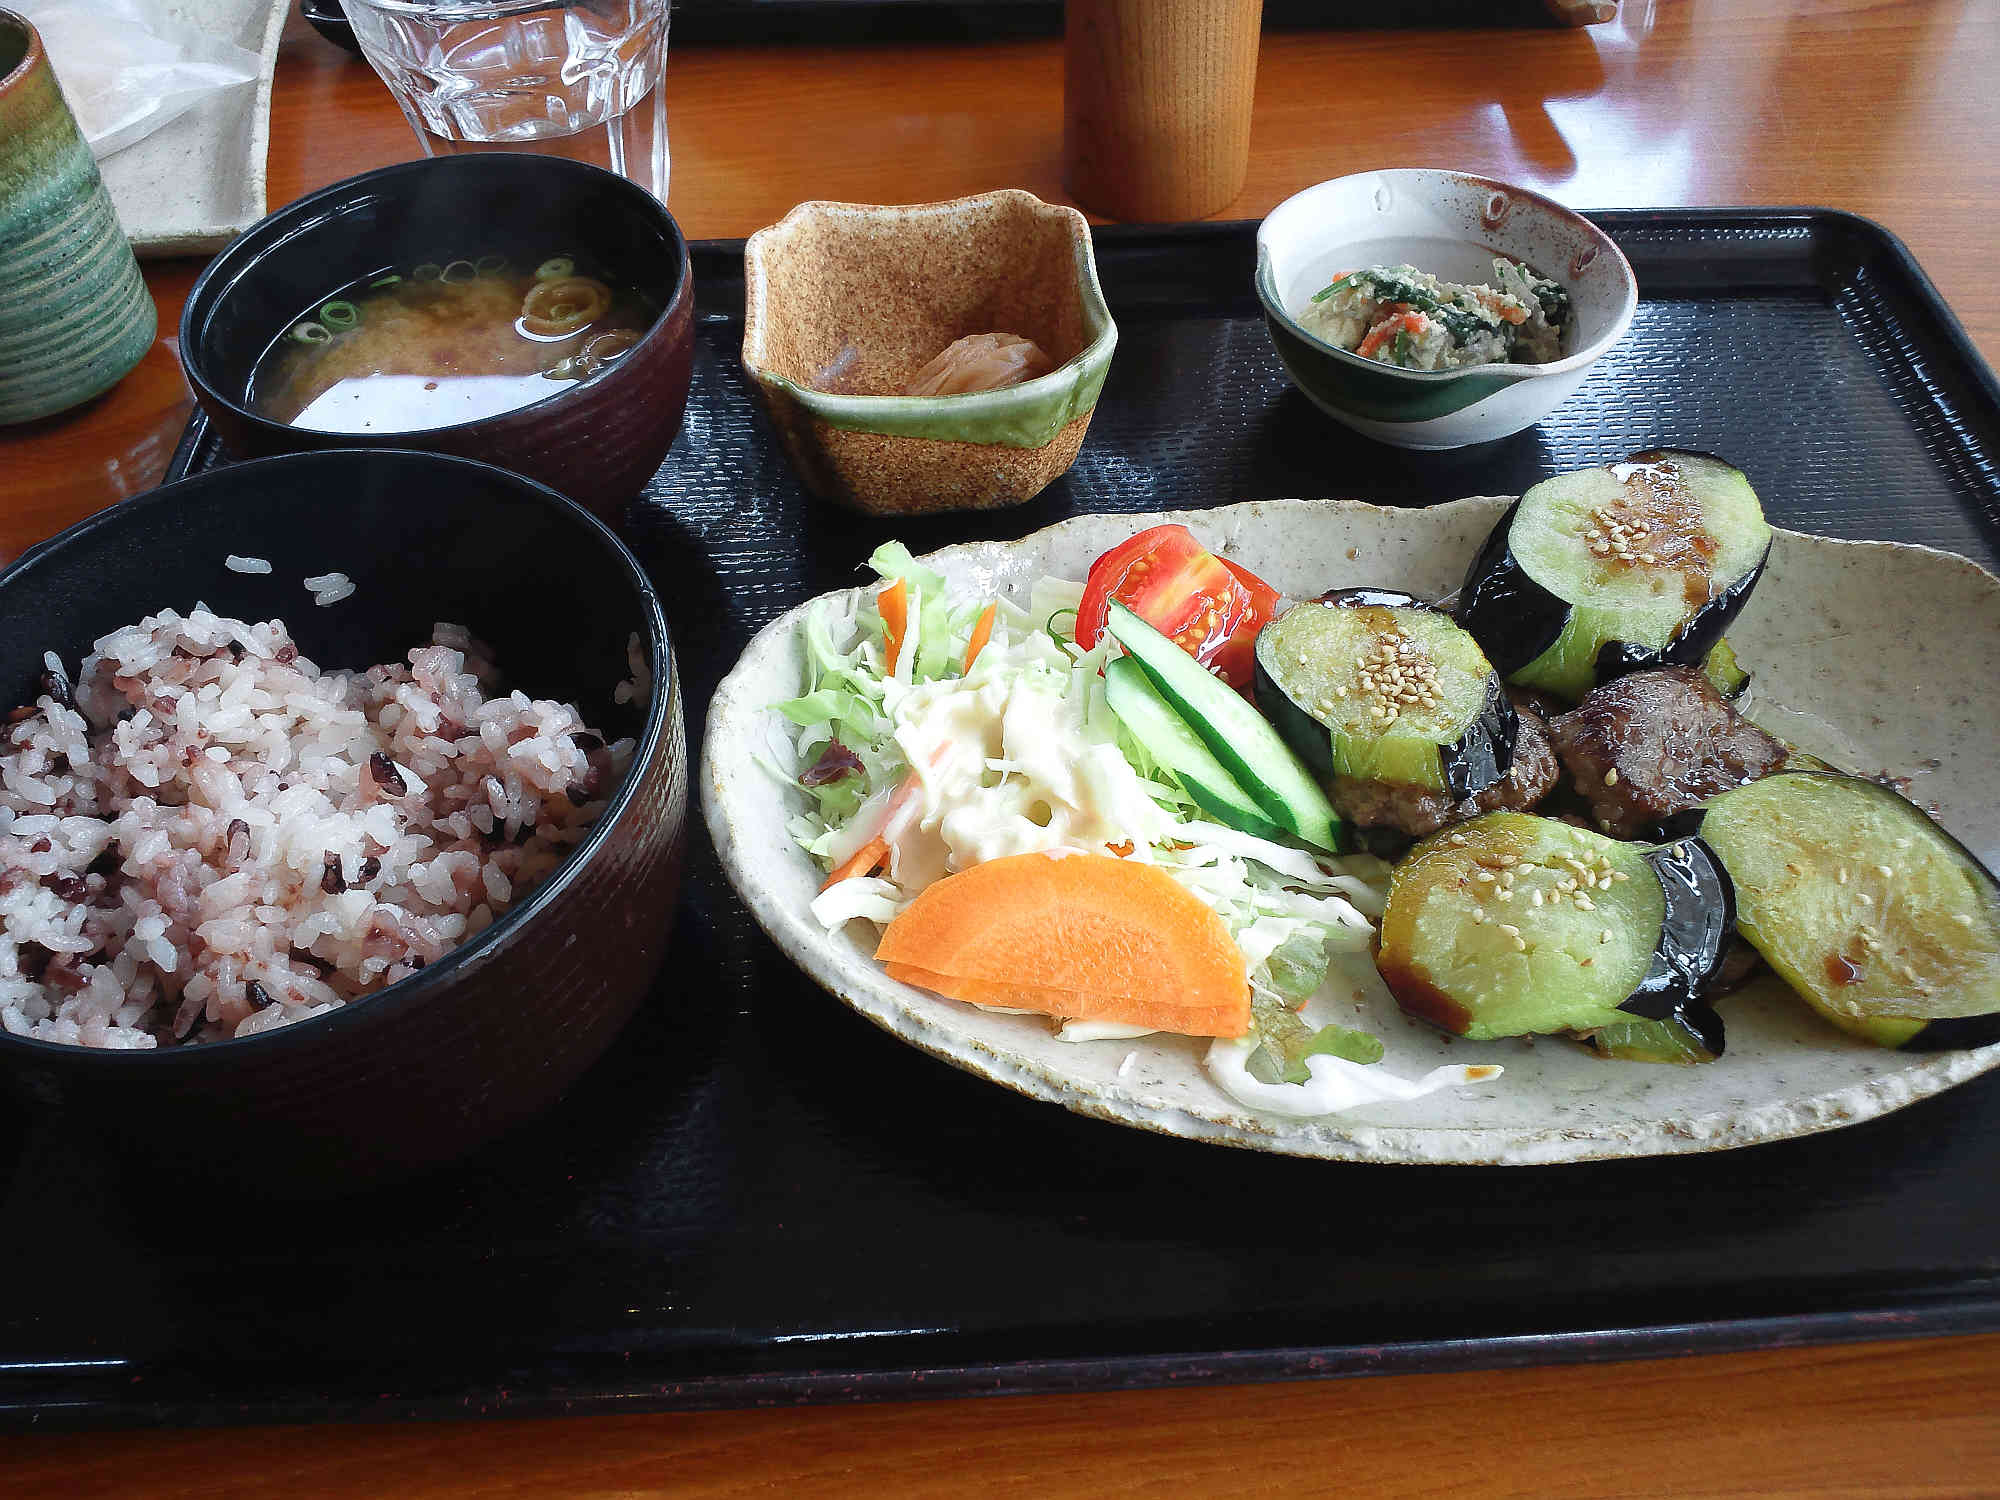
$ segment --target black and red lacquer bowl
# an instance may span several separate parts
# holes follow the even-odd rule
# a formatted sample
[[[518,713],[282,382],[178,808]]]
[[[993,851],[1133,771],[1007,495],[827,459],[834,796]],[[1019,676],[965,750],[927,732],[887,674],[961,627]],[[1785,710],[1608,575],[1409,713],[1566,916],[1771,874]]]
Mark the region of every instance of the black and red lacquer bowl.
[[[476,458],[537,479],[615,523],[620,509],[659,468],[682,423],[691,372],[693,291],[687,243],[667,208],[637,184],[595,166],[526,153],[498,152],[415,161],[362,174],[306,196],[265,218],[222,251],[201,274],[184,305],[179,352],[190,386],[228,453],[238,458],[339,448],[395,446]],[[551,383],[553,394],[530,405],[471,421],[398,433],[333,433],[293,427],[258,414],[250,402],[251,379],[261,356],[314,305],[361,279],[443,256],[540,256],[568,253],[660,310],[638,345],[588,380]]]
[[[547,488],[485,464],[415,452],[347,451],[281,457],[214,470],[120,503],[33,549],[0,574],[0,702],[33,703],[49,649],[73,670],[96,638],[168,606],[185,613],[198,601],[229,617],[284,620],[304,653],[326,670],[400,660],[443,619],[489,643],[511,687],[577,705],[587,723],[637,748],[604,813],[558,868],[482,933],[416,974],[330,1012],[252,1037],[145,1051],[110,1051],[0,1034],[0,1085],[39,1115],[52,1111],[150,1175],[221,1182],[253,1195],[310,1196],[399,1179],[459,1156],[548,1107],[606,1050],[645,996],[664,957],[677,895],[686,821],[688,768],[680,687],[661,603],[638,562],[602,522]],[[648,701],[618,703],[634,639],[653,680]],[[339,571],[356,590],[332,607],[317,607],[303,578]],[[269,560],[269,575],[231,571],[231,553]]]

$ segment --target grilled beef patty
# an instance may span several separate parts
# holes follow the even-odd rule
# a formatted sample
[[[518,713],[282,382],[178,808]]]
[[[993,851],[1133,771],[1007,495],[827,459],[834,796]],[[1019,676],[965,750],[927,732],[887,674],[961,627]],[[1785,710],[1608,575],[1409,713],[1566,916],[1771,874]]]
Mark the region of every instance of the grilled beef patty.
[[[1552,720],[1548,727],[1556,751],[1603,831],[1621,838],[1640,837],[1671,814],[1691,809],[1715,793],[1758,779],[1779,767],[1787,757],[1784,745],[1735,711],[1698,669],[1677,667],[1628,674],[1593,689],[1573,711]]]

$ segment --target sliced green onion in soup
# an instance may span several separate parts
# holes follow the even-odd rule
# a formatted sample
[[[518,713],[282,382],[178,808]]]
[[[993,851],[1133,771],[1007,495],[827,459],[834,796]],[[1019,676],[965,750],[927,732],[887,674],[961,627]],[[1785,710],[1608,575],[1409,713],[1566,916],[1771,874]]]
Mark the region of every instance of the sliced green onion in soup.
[[[294,326],[290,331],[290,336],[293,340],[302,344],[323,344],[331,341],[332,333],[319,322],[306,322]]]
[[[370,284],[370,289],[378,289],[394,285],[400,284],[403,279],[400,275],[391,274],[373,280]]]
[[[438,263],[425,262],[415,266],[411,272],[412,279],[416,281],[430,281],[442,279],[443,269]]]
[[[354,303],[341,299],[335,299],[324,304],[319,310],[319,320],[331,330],[342,331],[354,327],[360,320],[359,310]]]
[[[473,261],[461,259],[450,262],[443,267],[440,279],[447,283],[460,284],[475,279],[478,273],[476,265]]]
[[[536,269],[534,279],[538,281],[560,280],[574,274],[576,267],[574,259],[567,256],[555,256],[544,261]]]
[[[478,274],[484,276],[496,274],[507,267],[509,259],[505,256],[496,254],[482,255],[473,263]]]

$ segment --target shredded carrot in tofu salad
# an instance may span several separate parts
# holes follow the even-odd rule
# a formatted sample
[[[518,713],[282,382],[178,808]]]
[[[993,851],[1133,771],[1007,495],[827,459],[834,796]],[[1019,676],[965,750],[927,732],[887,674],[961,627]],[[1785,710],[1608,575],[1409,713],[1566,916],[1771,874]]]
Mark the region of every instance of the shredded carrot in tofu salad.
[[[1329,969],[1346,961],[1372,974],[1368,953],[1384,903],[1389,866],[1370,855],[1341,855],[1218,822],[1113,707],[1103,668],[1123,653],[1114,633],[1138,609],[1207,669],[1201,678],[1250,714],[1216,661],[1228,643],[1199,638],[1203,622],[1260,624],[1270,610],[1230,609],[1215,589],[1278,597],[1234,564],[1204,572],[1211,594],[1179,602],[1109,582],[1039,579],[1026,602],[950,595],[943,578],[892,541],[869,559],[882,584],[816,600],[801,624],[802,692],[776,705],[769,769],[805,799],[789,830],[826,873],[812,913],[831,932],[859,919],[880,928],[878,956],[893,977],[989,1009],[1045,1014],[1063,1041],[1105,1041],[1165,1031],[1211,1038],[1204,1062],[1211,1077],[1241,1104],[1306,1117],[1479,1081],[1498,1070],[1443,1067],[1409,1080],[1381,1068],[1382,1041],[1336,1020]],[[1182,527],[1163,527],[1159,553],[1187,573],[1189,550],[1207,554]],[[1078,614],[1104,621],[1109,590],[1113,627],[1078,645]],[[1113,553],[1128,567],[1133,543]]]

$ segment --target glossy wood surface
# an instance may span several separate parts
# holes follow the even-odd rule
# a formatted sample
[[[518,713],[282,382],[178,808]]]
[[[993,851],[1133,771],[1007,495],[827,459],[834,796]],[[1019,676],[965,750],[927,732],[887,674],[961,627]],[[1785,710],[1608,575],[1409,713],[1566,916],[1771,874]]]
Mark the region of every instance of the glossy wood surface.
[[[1606,1366],[1009,1400],[455,1425],[12,1437],[0,1441],[0,1493],[74,1496],[299,1493],[327,1496],[890,1494],[1219,1495],[1342,1493],[1357,1496],[2000,1496],[2000,1336],[1849,1346]],[[1453,165],[1536,186],[1578,206],[1825,204],[1877,218],[1909,243],[1990,361],[2000,359],[2000,279],[1992,272],[2000,197],[2000,0],[1627,0],[1619,23],[1588,30],[1271,32],[1262,45],[1247,185],[1220,217],[1254,217],[1311,182],[1373,165]],[[669,67],[676,213],[692,237],[743,236],[807,197],[913,202],[1008,185],[1062,198],[1062,43],[1054,39],[992,45],[678,48]],[[0,435],[0,559],[157,479],[190,410],[171,342],[196,263],[150,264],[163,338],[140,368],[110,395],[71,415]],[[413,155],[413,140],[372,73],[295,23],[280,59],[269,160],[272,206],[342,176]]]

